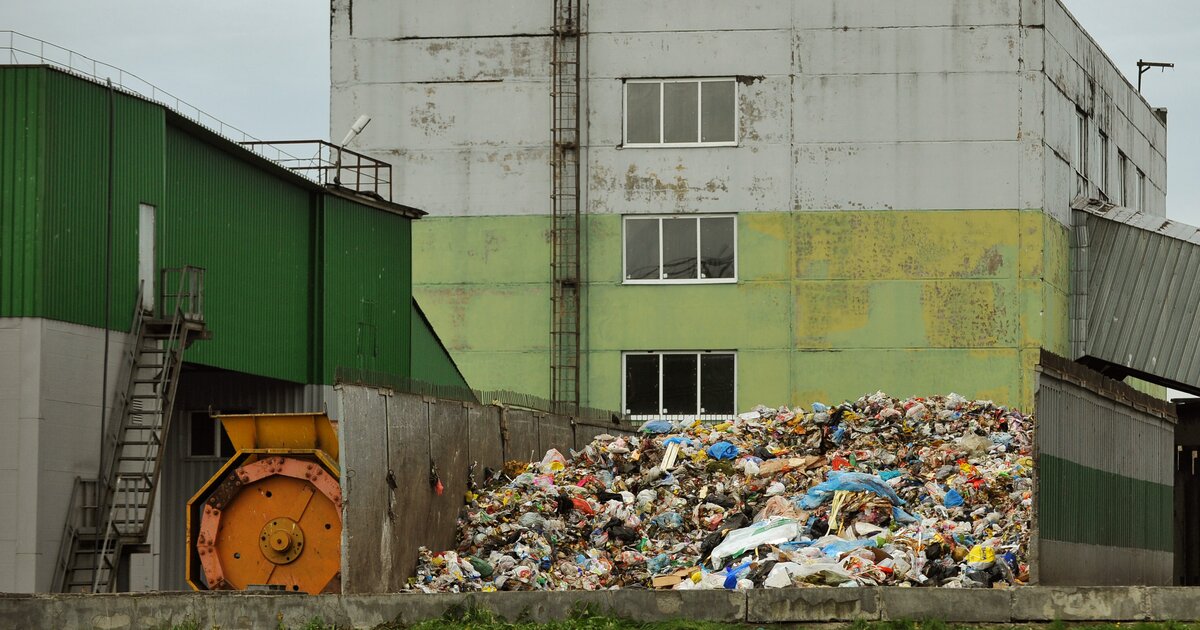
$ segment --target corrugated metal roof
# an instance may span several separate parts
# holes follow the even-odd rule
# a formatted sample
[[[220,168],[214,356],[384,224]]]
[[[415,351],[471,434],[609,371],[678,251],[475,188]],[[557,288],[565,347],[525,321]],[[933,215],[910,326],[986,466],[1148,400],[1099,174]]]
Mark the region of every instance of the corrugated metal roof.
[[[1106,372],[1126,374],[1193,393],[1200,393],[1200,228],[1092,200],[1075,203],[1073,250],[1074,284],[1074,353],[1095,366],[1107,366]]]

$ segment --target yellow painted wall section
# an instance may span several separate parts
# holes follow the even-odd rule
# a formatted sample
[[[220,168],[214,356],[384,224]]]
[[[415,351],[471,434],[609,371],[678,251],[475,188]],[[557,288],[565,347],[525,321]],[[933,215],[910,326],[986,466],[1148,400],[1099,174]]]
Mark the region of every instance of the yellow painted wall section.
[[[586,216],[584,403],[613,410],[621,407],[621,352],[648,350],[736,350],[738,354],[738,405],[795,404],[853,398],[880,389],[899,396],[955,392],[1028,408],[1032,406],[1038,350],[1043,347],[1064,355],[1068,342],[1068,242],[1066,229],[1040,211],[990,210],[982,211],[870,211],[747,213],[738,215],[738,283],[721,285],[622,285],[622,216],[606,214]],[[547,394],[550,303],[548,217],[488,217],[426,218],[414,224],[414,292],[470,383],[476,388],[507,388],[543,396]]]

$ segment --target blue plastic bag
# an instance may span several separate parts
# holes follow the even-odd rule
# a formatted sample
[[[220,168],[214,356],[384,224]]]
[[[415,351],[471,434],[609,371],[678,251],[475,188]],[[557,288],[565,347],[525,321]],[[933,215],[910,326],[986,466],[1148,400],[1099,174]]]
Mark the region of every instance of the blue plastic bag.
[[[893,505],[892,512],[892,519],[899,523],[914,523],[918,522],[918,519],[900,508]]]
[[[677,443],[681,445],[691,446],[693,442],[689,439],[684,437],[675,436],[665,439],[663,443],[665,447],[671,445],[669,444]]]
[[[812,408],[814,413],[818,413],[827,412],[828,408],[826,405],[819,402],[812,403]]]
[[[888,481],[894,478],[898,477],[902,475],[901,471],[897,470],[887,470],[885,471],[881,471],[878,473],[879,477],[885,481]]]
[[[944,505],[947,507],[957,507],[963,505],[964,499],[960,493],[955,490],[951,489],[947,491],[947,492],[943,500]]]
[[[662,420],[657,420],[645,423],[641,426],[640,431],[646,433],[652,433],[657,434],[668,433],[672,431],[674,427],[671,422]]]
[[[738,575],[744,572],[750,567],[751,563],[749,561],[735,567],[731,567],[728,569],[726,578],[723,585],[725,589],[733,590],[737,588]]]
[[[867,547],[877,547],[878,543],[873,539],[866,539],[835,542],[820,548],[825,555],[836,558],[845,553],[857,549]]]
[[[707,450],[708,455],[714,459],[723,460],[727,460],[736,458],[740,452],[740,449],[732,443],[725,441],[720,441],[710,446]]]
[[[888,499],[894,505],[906,505],[905,501],[897,495],[891,487],[878,476],[865,473],[853,472],[836,472],[831,474],[828,480],[810,489],[800,500],[800,505],[803,509],[810,510],[816,508],[832,498],[834,492],[841,491],[862,491],[871,492]]]

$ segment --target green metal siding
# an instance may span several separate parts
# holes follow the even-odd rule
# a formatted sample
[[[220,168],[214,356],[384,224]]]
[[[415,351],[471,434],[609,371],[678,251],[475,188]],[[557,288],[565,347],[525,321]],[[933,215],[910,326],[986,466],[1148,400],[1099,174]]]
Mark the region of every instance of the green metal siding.
[[[430,323],[421,310],[416,300],[413,300],[411,321],[412,357],[412,379],[428,383],[468,388],[468,384]]]
[[[166,201],[158,219],[165,227],[159,246],[166,268],[189,264],[205,267],[206,318],[215,338],[195,344],[186,354],[187,361],[297,382],[309,382],[311,285],[310,192],[171,125],[166,131]]]
[[[47,72],[45,171],[47,180],[41,238],[45,246],[42,316],[92,326],[103,326],[105,239],[105,226],[108,197],[109,130],[109,90],[60,72]],[[163,198],[163,148],[164,117],[161,108],[115,91],[112,95],[113,111],[112,277],[111,326],[118,330],[128,330],[137,291],[137,219],[139,202],[160,206]]]
[[[322,209],[323,217],[320,227],[324,244],[321,254],[324,266],[323,287],[323,382],[331,383],[336,367],[350,367],[410,377],[411,279],[411,222],[407,218],[362,206],[336,196],[326,195]]]
[[[1038,461],[1040,482],[1037,508],[1040,535],[1043,539],[1115,547],[1127,547],[1170,552],[1173,548],[1173,521],[1174,499],[1172,486],[1136,479],[1084,466],[1050,455],[1042,454]]]
[[[44,182],[43,178],[45,94],[45,70],[41,68],[7,68],[0,71],[0,206],[0,317],[33,316],[40,308],[41,281],[40,274],[41,240],[37,237]]]

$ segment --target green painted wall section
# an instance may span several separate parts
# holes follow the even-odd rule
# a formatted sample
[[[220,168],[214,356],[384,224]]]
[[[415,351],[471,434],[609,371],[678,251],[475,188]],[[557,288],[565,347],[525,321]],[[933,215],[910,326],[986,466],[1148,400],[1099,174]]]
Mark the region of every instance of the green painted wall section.
[[[440,340],[436,332],[423,313],[417,302],[413,300],[411,305],[412,311],[411,335],[413,348],[411,374],[413,379],[427,383],[465,388],[470,387],[448,351]]]
[[[1171,486],[1130,478],[1084,466],[1056,457],[1044,454],[1039,457],[1039,492],[1038,496],[1039,534],[1043,539],[1117,547],[1127,547],[1170,552],[1174,545],[1173,534],[1174,494]]]
[[[325,195],[322,226],[324,273],[322,288],[323,327],[324,335],[321,382],[332,383],[336,366],[349,367],[409,376],[411,359],[411,224],[409,220],[360,205],[338,197]]]
[[[310,352],[309,328],[312,278],[310,225],[313,199],[306,190],[236,158],[216,146],[172,126],[166,134],[167,201],[162,211],[164,227],[160,244],[164,267],[176,267],[188,264],[205,267],[206,320],[215,338],[192,346],[186,354],[187,361],[298,382],[309,382]]]
[[[986,211],[889,211],[746,213],[738,215],[738,283],[734,285],[621,285],[622,217],[613,214],[586,217],[585,404],[614,410],[621,405],[621,351],[709,349],[738,351],[738,406],[849,399],[880,389],[899,395],[957,392],[1031,409],[1039,348],[1065,353],[1068,341],[1068,246],[1066,229],[1038,211],[994,210]],[[474,387],[505,388],[545,395],[548,381],[549,249],[547,217],[424,218],[416,228],[414,291]]]
[[[547,397],[549,388],[550,257],[549,218],[544,216],[423,218],[413,224],[414,295],[471,386],[482,389],[506,389]]]
[[[23,67],[0,70],[0,148],[0,317],[28,316],[41,311],[42,240],[38,237],[45,191],[45,129],[46,73],[42,68]]]

